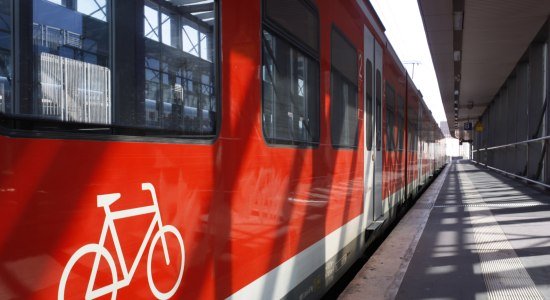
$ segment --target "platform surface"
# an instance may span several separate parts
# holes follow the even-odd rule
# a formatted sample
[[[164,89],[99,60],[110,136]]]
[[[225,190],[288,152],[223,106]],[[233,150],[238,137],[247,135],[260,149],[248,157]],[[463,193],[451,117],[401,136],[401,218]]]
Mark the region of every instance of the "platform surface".
[[[448,166],[424,194],[357,275],[339,299],[550,299],[550,194],[466,161],[459,161]]]

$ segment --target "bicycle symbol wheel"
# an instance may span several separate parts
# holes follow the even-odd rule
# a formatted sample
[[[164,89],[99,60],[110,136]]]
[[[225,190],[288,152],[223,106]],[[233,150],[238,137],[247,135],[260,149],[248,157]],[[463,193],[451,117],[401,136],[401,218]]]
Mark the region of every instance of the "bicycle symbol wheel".
[[[99,259],[104,258],[107,262],[111,272],[112,280],[109,285],[94,291],[89,290],[90,278],[86,283],[85,299],[94,299],[106,294],[111,293],[111,298],[112,300],[116,299],[117,289],[114,285],[118,281],[116,267],[114,260],[110,253],[105,248],[98,244],[87,244],[76,251],[71,257],[62,274],[58,290],[58,300],[64,300],[65,298],[67,281],[74,267],[79,265],[85,256],[91,254],[95,258]],[[93,289],[95,283],[91,282],[91,288]],[[73,297],[77,296],[71,293]]]
[[[147,273],[149,285],[152,292],[158,299],[167,299],[173,296],[176,292],[181,282],[183,274],[185,262],[185,250],[183,240],[178,230],[173,225],[164,225],[153,237],[148,254],[147,267]],[[166,266],[176,264],[181,260],[181,264],[174,285],[166,292],[161,291],[155,283],[153,276],[152,264],[156,262],[155,266],[162,267],[159,262],[162,261]],[[168,247],[163,251],[164,255],[168,254],[168,257],[164,257],[160,260],[153,260],[153,253],[158,242],[163,235],[164,237],[164,241],[173,240],[167,238],[171,236],[175,238],[178,243],[174,246],[164,245],[161,243],[161,248]]]

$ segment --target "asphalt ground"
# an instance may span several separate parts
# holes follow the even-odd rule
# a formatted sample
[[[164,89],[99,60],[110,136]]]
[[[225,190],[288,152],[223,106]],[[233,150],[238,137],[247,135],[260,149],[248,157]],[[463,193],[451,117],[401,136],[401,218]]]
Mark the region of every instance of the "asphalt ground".
[[[339,299],[550,299],[550,196],[548,192],[465,161],[458,161],[448,166],[417,202],[370,258],[342,293]]]

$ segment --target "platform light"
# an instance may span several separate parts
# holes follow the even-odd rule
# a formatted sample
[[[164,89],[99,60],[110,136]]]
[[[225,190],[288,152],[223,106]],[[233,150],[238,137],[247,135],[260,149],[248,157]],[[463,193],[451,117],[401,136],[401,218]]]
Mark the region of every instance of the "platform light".
[[[455,11],[453,15],[453,26],[455,31],[459,31],[463,30],[463,11]]]
[[[459,94],[459,90],[455,90],[454,93],[455,96],[458,96]]]
[[[453,54],[454,60],[456,62],[462,61],[461,60],[461,51],[459,50],[455,50]]]

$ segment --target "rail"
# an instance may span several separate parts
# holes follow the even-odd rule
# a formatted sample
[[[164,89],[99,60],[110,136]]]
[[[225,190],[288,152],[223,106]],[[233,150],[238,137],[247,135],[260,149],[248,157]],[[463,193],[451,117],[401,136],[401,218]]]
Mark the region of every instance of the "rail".
[[[533,142],[543,141],[549,139],[550,139],[550,136],[544,136],[546,137],[542,137],[534,139],[524,141],[520,142],[513,143],[497,146],[481,148],[480,149],[472,150],[473,154],[475,152],[477,152],[499,149],[513,146],[530,143]]]
[[[477,152],[482,153],[480,152],[500,149],[510,147],[537,142],[545,141],[550,140],[550,136],[546,136],[542,137],[519,142],[496,146],[483,148],[472,150],[472,154]],[[527,177],[511,173],[494,167],[490,166],[485,162],[485,163],[471,159],[474,163],[485,166],[485,167],[490,169],[504,174],[513,177],[535,184],[545,187],[550,189],[550,185],[531,179]]]

